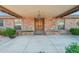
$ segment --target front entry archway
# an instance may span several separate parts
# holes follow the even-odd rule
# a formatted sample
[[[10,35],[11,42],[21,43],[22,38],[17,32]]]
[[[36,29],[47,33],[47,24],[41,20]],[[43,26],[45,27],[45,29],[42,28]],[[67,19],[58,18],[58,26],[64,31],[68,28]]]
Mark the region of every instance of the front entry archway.
[[[39,18],[35,18],[35,33],[33,34],[42,35],[40,34],[45,34],[44,31],[44,18],[40,18],[39,20]]]

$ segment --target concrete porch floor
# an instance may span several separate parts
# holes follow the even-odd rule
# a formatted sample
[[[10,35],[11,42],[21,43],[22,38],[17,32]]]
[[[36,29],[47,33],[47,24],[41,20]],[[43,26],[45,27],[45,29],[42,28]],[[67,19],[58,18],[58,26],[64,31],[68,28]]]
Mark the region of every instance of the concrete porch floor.
[[[25,36],[19,36],[15,38],[4,43],[1,43],[0,48],[0,53],[37,53],[41,52],[48,53],[64,53],[65,51],[65,47],[69,45],[70,43],[75,42],[79,43],[79,36],[65,35],[35,35],[27,36],[29,35]]]

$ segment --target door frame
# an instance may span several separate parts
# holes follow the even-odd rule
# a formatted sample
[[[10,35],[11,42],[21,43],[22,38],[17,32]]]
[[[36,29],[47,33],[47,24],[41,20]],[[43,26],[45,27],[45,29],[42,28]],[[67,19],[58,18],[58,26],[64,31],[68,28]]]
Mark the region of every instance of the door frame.
[[[38,18],[34,18],[34,27],[35,31],[34,29],[35,33],[37,31],[36,28],[36,23],[35,23],[37,19],[38,21]],[[43,31],[45,31],[45,18],[41,18],[42,21],[43,19]]]

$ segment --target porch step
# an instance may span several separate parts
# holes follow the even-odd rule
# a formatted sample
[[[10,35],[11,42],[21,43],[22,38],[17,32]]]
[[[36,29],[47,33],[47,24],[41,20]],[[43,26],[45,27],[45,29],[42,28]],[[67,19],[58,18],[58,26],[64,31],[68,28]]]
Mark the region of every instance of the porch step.
[[[45,35],[45,32],[43,31],[36,31],[35,30],[34,35]]]

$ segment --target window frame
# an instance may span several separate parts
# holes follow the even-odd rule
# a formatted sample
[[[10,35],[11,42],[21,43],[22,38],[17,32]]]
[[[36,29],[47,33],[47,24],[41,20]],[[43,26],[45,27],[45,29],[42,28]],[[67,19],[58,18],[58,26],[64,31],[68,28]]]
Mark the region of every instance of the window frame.
[[[3,22],[2,26],[0,24],[0,27],[5,27],[4,26],[4,21],[5,20],[1,19],[0,20],[1,21]]]
[[[61,20],[58,20],[57,22],[57,26],[59,31],[60,30],[65,30],[65,19]],[[61,25],[58,24],[58,23],[62,21],[64,24],[62,26]],[[61,26],[62,27],[62,29],[59,27]]]
[[[14,21],[14,28],[18,31],[22,30],[22,23],[22,19],[15,19]],[[15,20],[20,20],[20,25],[16,25],[15,22]],[[21,28],[21,29],[17,29],[15,28],[16,26],[20,26]]]

